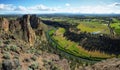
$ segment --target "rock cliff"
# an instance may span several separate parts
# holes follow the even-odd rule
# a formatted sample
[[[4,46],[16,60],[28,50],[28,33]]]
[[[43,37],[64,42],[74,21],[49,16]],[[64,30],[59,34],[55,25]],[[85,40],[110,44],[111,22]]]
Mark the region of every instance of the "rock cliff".
[[[2,30],[6,32],[9,30],[9,23],[7,19],[2,17],[0,19],[0,30]]]
[[[41,27],[41,22],[40,18],[39,18],[34,15],[25,15],[22,17],[18,18],[15,20],[8,20],[5,18],[0,18],[0,30],[7,32],[9,31],[15,38],[18,38],[24,40],[24,41],[29,43],[30,46],[34,46],[34,45],[36,38],[36,33],[37,35],[41,35],[41,37],[44,33],[43,34],[43,29],[41,28],[42,26]]]

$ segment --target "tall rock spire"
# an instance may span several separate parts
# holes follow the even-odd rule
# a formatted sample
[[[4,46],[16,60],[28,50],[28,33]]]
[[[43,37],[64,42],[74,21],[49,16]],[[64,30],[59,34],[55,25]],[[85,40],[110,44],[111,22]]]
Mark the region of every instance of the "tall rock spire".
[[[31,47],[32,45],[33,47],[36,37],[35,33],[30,24],[30,15],[24,15],[22,19],[23,19],[21,25],[22,25],[23,33],[23,39],[28,42],[29,42]]]

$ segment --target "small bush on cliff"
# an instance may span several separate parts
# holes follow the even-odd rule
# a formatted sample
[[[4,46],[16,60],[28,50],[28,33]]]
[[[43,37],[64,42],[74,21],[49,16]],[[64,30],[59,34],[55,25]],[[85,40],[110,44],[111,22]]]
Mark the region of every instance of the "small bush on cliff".
[[[6,51],[10,51],[17,52],[19,48],[19,47],[15,45],[6,45],[4,49]]]
[[[3,58],[6,59],[10,59],[10,54],[11,53],[7,52],[3,54]]]
[[[10,40],[8,40],[3,43],[7,44],[10,44]]]
[[[30,68],[34,70],[39,68],[39,63],[35,62],[29,66]]]
[[[60,67],[53,62],[49,60],[43,60],[45,68],[47,69],[56,70],[62,70]]]
[[[28,53],[35,53],[37,49],[33,48],[29,48],[27,52]]]
[[[15,59],[19,59],[19,55],[17,54],[15,54],[14,57]]]
[[[36,55],[41,55],[42,53],[42,51],[40,49],[36,51],[35,54]]]
[[[37,57],[34,55],[30,58],[34,61],[36,61]]]
[[[19,48],[15,45],[12,45],[10,48],[10,50],[16,52],[18,49]]]
[[[18,48],[16,45],[6,45],[4,49],[6,51],[11,51],[15,52],[19,49]]]
[[[4,48],[5,51],[9,51],[10,49],[10,45],[6,45]]]
[[[19,69],[20,67],[20,63],[18,59],[14,59],[13,63],[14,61],[14,67],[15,69]]]
[[[52,70],[60,70],[62,69],[55,64],[52,64],[51,67]]]

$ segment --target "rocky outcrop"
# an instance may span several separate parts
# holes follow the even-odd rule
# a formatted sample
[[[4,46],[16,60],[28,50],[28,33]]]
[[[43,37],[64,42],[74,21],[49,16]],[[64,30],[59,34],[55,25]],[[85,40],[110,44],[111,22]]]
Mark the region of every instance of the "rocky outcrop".
[[[31,47],[32,46],[33,46],[35,42],[36,38],[36,34],[37,35],[41,36],[45,34],[44,33],[41,25],[42,21],[41,22],[40,18],[36,17],[36,15],[24,15],[23,17],[19,18],[18,18],[15,20],[9,20],[8,22],[8,20],[4,18],[0,18],[0,30],[1,30],[7,33],[8,30],[15,38],[18,38],[24,40],[24,41],[29,43]]]
[[[29,42],[30,46],[33,46],[36,38],[35,32],[32,28],[30,22],[31,24],[30,19],[30,15],[24,15],[24,16],[16,20],[11,20],[10,23],[10,27],[9,25],[10,29],[10,32],[16,36],[16,37],[21,39],[25,41],[25,42]]]
[[[11,30],[9,30],[14,36],[15,37],[21,39],[22,39],[23,33],[22,27],[20,23],[20,20],[18,19],[16,20],[10,20],[9,29]]]
[[[30,15],[24,15],[22,19],[22,20],[21,24],[24,36],[23,37],[24,40],[30,43],[30,46],[34,45],[34,44],[36,37],[35,33],[30,24]]]
[[[30,18],[30,23],[32,28],[36,29],[40,27],[41,20],[38,16],[37,18],[36,15],[31,15]]]
[[[9,23],[7,19],[2,17],[0,19],[0,30],[2,30],[6,32],[9,30]]]
[[[120,70],[120,59],[114,58],[110,59],[104,60],[101,62],[99,62],[95,64],[92,66],[87,67],[83,70]]]

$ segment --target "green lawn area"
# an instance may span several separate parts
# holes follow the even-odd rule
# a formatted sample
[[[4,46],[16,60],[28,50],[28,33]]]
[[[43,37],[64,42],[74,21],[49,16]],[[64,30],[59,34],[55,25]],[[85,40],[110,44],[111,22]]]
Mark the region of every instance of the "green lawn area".
[[[98,32],[106,34],[109,34],[109,27],[108,29],[107,25],[103,24],[100,24],[96,22],[80,22],[80,24],[76,27],[79,29],[83,32],[87,31],[85,32],[92,32],[90,33],[94,32]]]
[[[54,35],[56,36],[52,36],[53,40],[54,40],[61,46],[57,46],[58,48],[64,50],[66,52],[73,54],[73,55],[85,58],[95,59],[96,57],[98,60],[102,58],[109,58],[113,56],[103,53],[102,53],[98,51],[93,51],[91,52],[86,50],[80,46],[78,45],[79,44],[72,41],[68,40],[64,37],[60,35]],[[59,28],[55,33],[59,33],[63,34],[65,31],[63,28]]]

